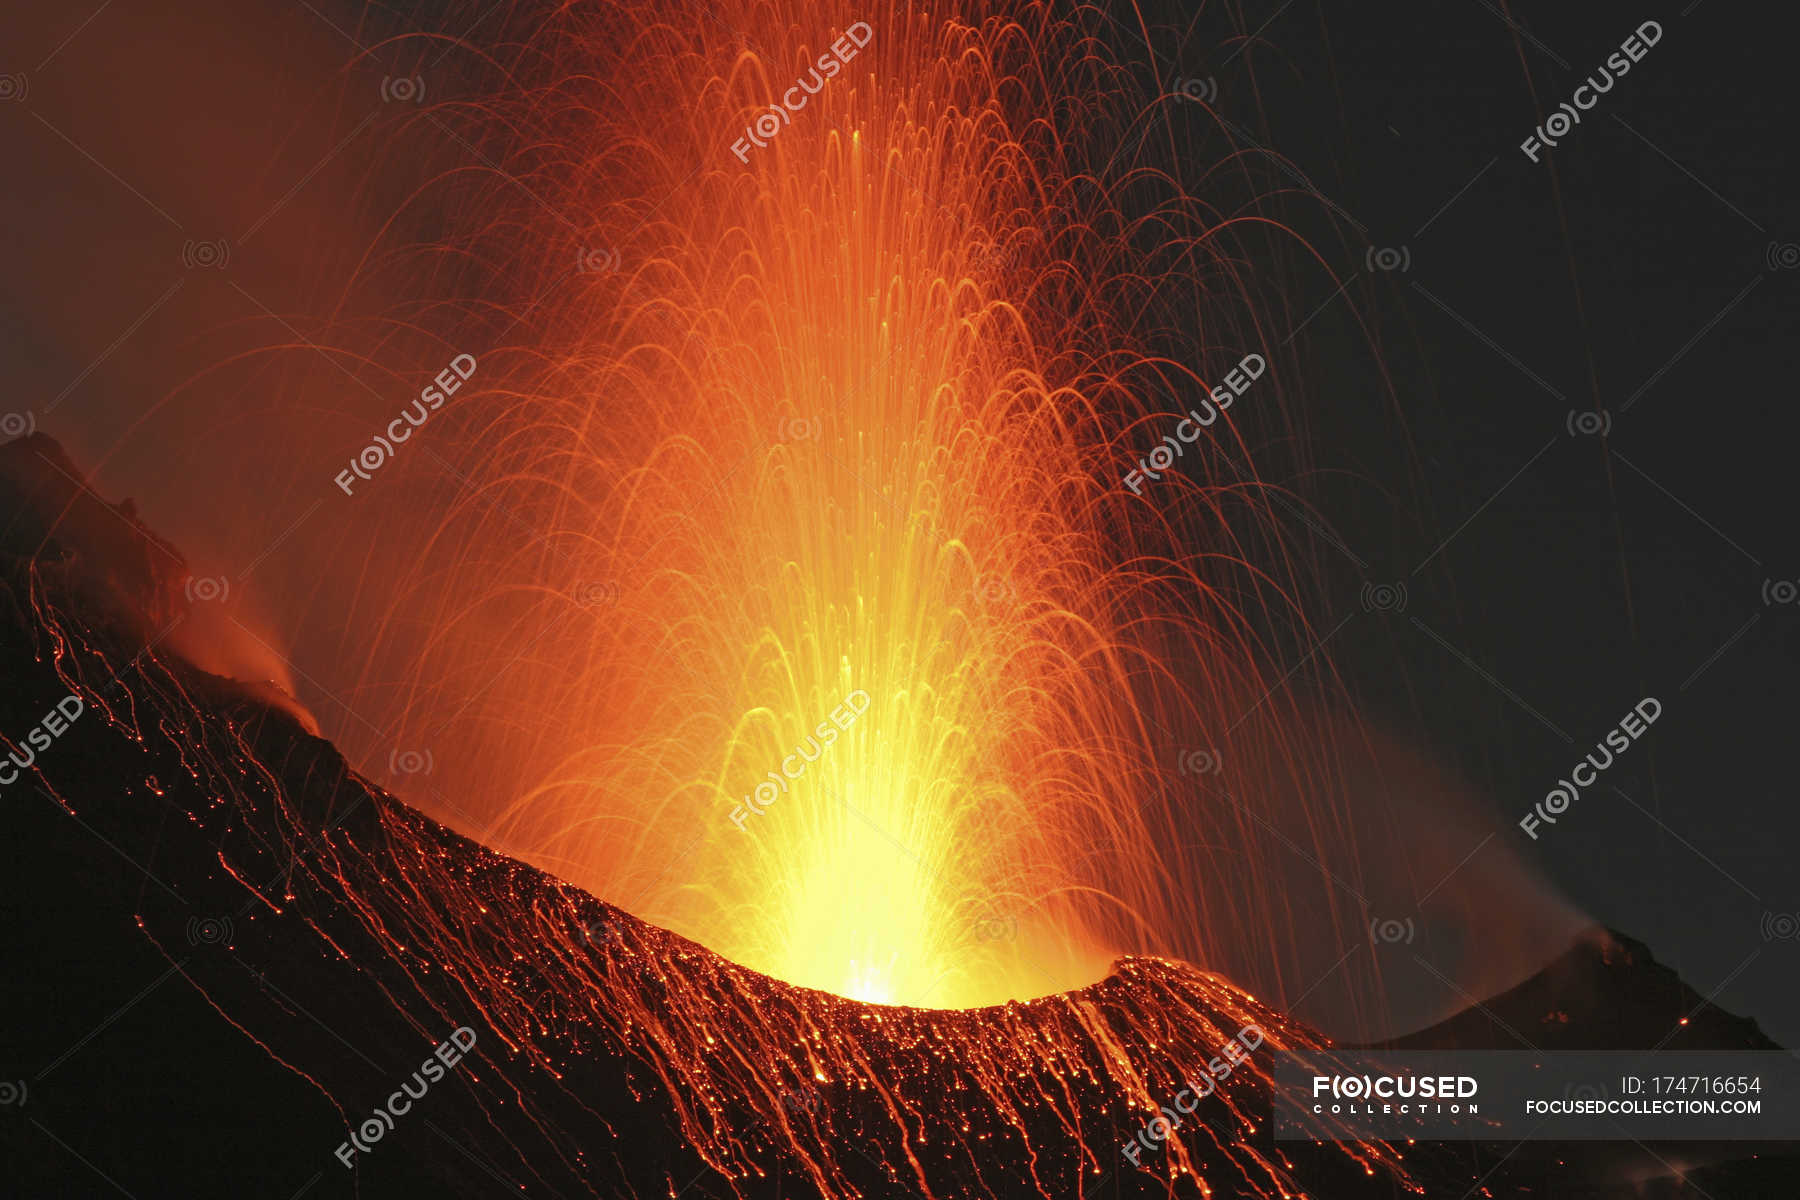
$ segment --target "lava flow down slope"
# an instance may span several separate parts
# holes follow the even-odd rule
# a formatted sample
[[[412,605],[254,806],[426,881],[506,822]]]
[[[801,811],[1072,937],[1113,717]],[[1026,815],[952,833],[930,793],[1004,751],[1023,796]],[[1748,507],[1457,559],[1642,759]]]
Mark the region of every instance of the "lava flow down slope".
[[[340,1162],[374,1185],[420,1170],[442,1194],[491,1194],[496,1182],[524,1195],[1051,1197],[1119,1195],[1305,1196],[1522,1195],[1519,1170],[1480,1146],[1274,1143],[1268,1135],[1267,1052],[1322,1047],[1327,1040],[1217,977],[1167,959],[1125,958],[1098,984],[1040,999],[958,1011],[875,1005],[771,980],[442,827],[359,776],[286,705],[255,689],[199,671],[164,649],[184,567],[177,551],[93,495],[52,441],[38,436],[6,446],[8,497],[18,503],[5,545],[0,720],[60,731],[8,793],[21,857],[11,905],[45,930],[38,953],[63,957],[76,939],[98,982],[116,988],[146,938],[161,965],[152,988],[176,976],[205,999],[203,1040],[248,1038],[261,1065],[217,1082],[230,1106],[270,1103],[271,1078],[297,1078],[326,1100],[347,1136],[316,1151],[341,1187]],[[216,1182],[246,1168],[225,1149],[138,1111],[133,1136],[162,1138],[160,1153]],[[1235,1065],[1177,1125],[1160,1124],[1168,1102],[1223,1057]],[[85,1038],[29,1084],[49,1120]],[[26,981],[9,990],[9,1036],[43,1019],[42,997]],[[1755,1029],[1716,1017],[1684,1042],[1762,1046]],[[1567,1005],[1587,987],[1553,975],[1522,1003]],[[178,1113],[193,1099],[180,1079],[161,1075],[149,1085]],[[1679,1007],[1698,1000],[1670,979],[1654,988],[1656,1005]],[[1420,1044],[1481,1045],[1482,1031],[1439,1032]],[[1134,1166],[1122,1150],[1150,1126],[1153,1151]],[[462,1048],[430,1071],[413,1066],[447,1043]],[[32,524],[36,513],[55,514],[63,535]],[[152,1041],[180,1047],[180,1030],[162,1027]],[[1634,1037],[1611,1010],[1603,1024]],[[1586,1013],[1564,1041],[1580,1045]],[[170,1050],[140,1047],[152,1064]]]
[[[118,886],[112,924],[132,922],[228,1022],[330,1097],[350,1129],[399,1082],[356,1045],[410,1064],[457,1030],[472,1030],[471,1058],[429,1096],[431,1119],[529,1194],[682,1194],[762,1196],[1066,1196],[1123,1169],[1120,1146],[1229,1043],[1302,1048],[1322,1041],[1225,982],[1169,960],[1129,959],[1096,986],[1031,1002],[954,1012],[873,1005],[774,981],[446,830],[361,778],[279,704],[157,651],[159,616],[181,604],[177,552],[73,484],[57,510],[71,528],[143,538],[135,553],[93,569],[101,545],[13,524],[6,567],[5,719],[10,729],[56,711],[76,714],[52,750],[33,764],[37,823],[97,838],[146,868]],[[1223,1084],[1169,1150],[1166,1170],[1227,1195],[1295,1193],[1294,1160],[1259,1136],[1268,1108],[1248,1069]],[[1346,1195],[1373,1172],[1405,1180],[1401,1154],[1376,1144],[1300,1154]],[[21,892],[65,890],[69,864],[43,852],[59,838],[41,830]],[[73,469],[54,444],[39,436],[6,447],[11,462],[35,456],[63,478]],[[1134,1172],[1127,1191],[1165,1187],[1164,1175]],[[377,1161],[383,1128],[367,1127],[356,1140]]]

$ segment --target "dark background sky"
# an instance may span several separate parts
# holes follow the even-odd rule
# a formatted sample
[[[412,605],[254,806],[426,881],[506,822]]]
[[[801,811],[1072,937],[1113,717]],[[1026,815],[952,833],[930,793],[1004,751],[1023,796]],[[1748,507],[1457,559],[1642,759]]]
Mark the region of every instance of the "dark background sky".
[[[1696,989],[1792,1045],[1800,1036],[1800,943],[1792,939],[1797,814],[1791,764],[1797,607],[1771,585],[1800,575],[1791,524],[1796,229],[1787,49],[1733,7],[1465,3],[1247,6],[1241,20],[1261,37],[1220,45],[1214,14],[1151,17],[1148,45],[1120,23],[1113,33],[1172,77],[1212,80],[1217,111],[1282,152],[1336,210],[1335,232],[1312,238],[1348,285],[1340,295],[1322,274],[1294,279],[1301,313],[1323,305],[1299,333],[1309,430],[1353,480],[1318,496],[1354,561],[1324,629],[1353,614],[1329,647],[1374,714],[1459,766],[1494,803],[1503,837],[1597,920],[1643,939]],[[1534,843],[1515,822],[1646,694],[1665,707],[1655,728]],[[1528,161],[1519,143],[1646,19],[1660,23],[1663,37],[1542,162]],[[1357,581],[1408,585],[1402,612],[1366,612]],[[1373,326],[1403,420],[1395,421],[1352,306]],[[1610,436],[1571,435],[1571,413],[1604,411]]]

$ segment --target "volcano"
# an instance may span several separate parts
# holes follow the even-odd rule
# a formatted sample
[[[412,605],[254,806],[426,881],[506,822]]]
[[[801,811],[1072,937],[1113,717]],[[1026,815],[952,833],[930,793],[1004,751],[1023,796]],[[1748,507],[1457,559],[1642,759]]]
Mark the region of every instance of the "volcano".
[[[737,1197],[1420,1196],[1790,1196],[1800,1184],[1795,1160],[1763,1157],[1676,1169],[1724,1153],[1572,1156],[1542,1145],[1273,1143],[1262,1047],[1306,1049],[1328,1040],[1216,976],[1169,959],[1123,958],[1095,985],[1041,999],[959,1011],[871,1005],[761,976],[427,818],[352,769],[276,679],[243,681],[205,671],[175,649],[196,609],[227,602],[194,588],[180,551],[96,493],[54,441],[35,435],[0,448],[0,726],[13,760],[3,790],[11,828],[5,1041],[7,1173],[20,1195],[455,1195]],[[1413,1048],[1649,1048],[1770,1049],[1754,1023],[1717,1011],[1625,936],[1598,929],[1526,983],[1395,1045]],[[1248,1048],[1245,1062],[1148,1154],[1123,1153],[1167,1101],[1231,1043]]]

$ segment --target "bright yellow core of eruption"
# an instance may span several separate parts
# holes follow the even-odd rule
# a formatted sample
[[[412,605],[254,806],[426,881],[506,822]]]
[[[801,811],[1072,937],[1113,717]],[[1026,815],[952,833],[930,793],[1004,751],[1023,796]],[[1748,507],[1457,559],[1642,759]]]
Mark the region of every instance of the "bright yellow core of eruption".
[[[767,761],[775,767],[733,789],[725,827],[710,849],[724,869],[721,890],[750,890],[755,898],[702,939],[732,958],[793,983],[875,1003],[955,1008],[1051,991],[1093,978],[1093,954],[1043,945],[1059,918],[1055,910],[1011,885],[1014,876],[1033,868],[1033,819],[1005,777],[1007,765],[993,740],[1005,731],[999,685],[982,683],[987,655],[966,641],[982,621],[955,618],[962,631],[919,643],[884,630],[862,629],[848,643],[870,648],[868,659],[838,661],[841,685],[820,702],[799,701],[753,713],[731,749],[734,762]],[[802,670],[792,654],[775,654],[786,679]],[[811,707],[823,720],[798,726],[789,715]],[[940,664],[948,689],[933,684],[932,660]],[[872,607],[858,604],[840,614],[848,619]],[[950,705],[967,688],[970,706]]]
[[[1110,961],[1068,902],[1093,894],[1092,861],[1125,832],[1115,818],[1146,755],[1142,721],[1132,705],[1100,540],[1086,523],[1103,484],[1079,394],[1053,388],[992,251],[995,238],[1032,236],[1029,197],[1007,206],[1004,227],[981,233],[943,194],[996,199],[1008,145],[992,111],[961,117],[952,133],[897,117],[871,138],[848,134],[833,111],[859,94],[842,85],[815,99],[810,130],[720,177],[721,194],[681,218],[697,245],[753,246],[703,289],[690,334],[671,333],[658,297],[646,292],[644,328],[681,356],[681,370],[655,379],[659,441],[624,492],[647,528],[626,530],[629,626],[609,614],[604,631],[639,629],[641,655],[627,640],[608,658],[631,663],[667,716],[632,744],[666,798],[644,838],[671,857],[667,883],[637,904],[628,884],[601,891],[744,965],[796,984],[881,1003],[967,1008],[1091,983]],[[589,790],[589,798],[643,795],[643,778]],[[667,388],[695,393],[670,409]]]
[[[517,552],[569,578],[519,603],[543,606],[607,580],[607,599],[550,628],[495,601],[492,612],[446,602],[442,627],[495,641],[479,664],[509,663],[500,681],[470,671],[498,755],[544,777],[488,832],[632,912],[784,981],[869,1001],[935,1007],[987,1005],[1092,983],[1112,957],[1089,923],[1110,862],[1150,840],[1134,822],[1150,751],[1133,693],[1146,670],[1102,529],[1118,473],[1090,406],[1111,365],[1109,322],[1078,272],[1057,267],[1044,227],[1053,199],[1010,125],[976,28],[885,7],[869,48],[818,92],[773,145],[742,158],[726,151],[736,130],[835,35],[779,20],[720,87],[673,77],[666,94],[723,110],[696,117],[695,146],[665,153],[657,121],[631,121],[630,170],[605,158],[564,207],[618,221],[593,244],[631,247],[632,265],[596,285],[594,332],[569,355],[558,385],[519,399],[509,419],[560,440],[541,460],[497,445],[493,503],[466,509],[509,546],[520,540],[505,514],[548,510],[558,536]],[[1059,276],[1058,317],[1030,316],[1032,279]],[[658,203],[607,208],[623,175]],[[456,570],[497,576],[516,564],[467,559]]]
[[[722,741],[700,880],[682,890],[669,924],[739,962],[791,982],[873,1002],[960,1008],[1053,992],[1094,980],[1110,956],[1090,942],[1067,899],[1082,892],[1082,869],[1118,828],[1097,823],[1127,784],[1142,743],[1125,685],[1108,677],[1111,642],[1065,600],[1094,568],[1068,556],[1081,540],[1065,524],[1057,482],[1072,475],[1071,448],[1043,387],[1023,370],[1003,389],[981,341],[989,310],[973,289],[937,289],[940,305],[972,309],[921,320],[917,346],[888,344],[893,320],[871,324],[868,349],[829,364],[845,383],[794,390],[807,410],[829,413],[810,434],[759,452],[719,498],[736,512],[718,527],[705,579],[690,579],[693,596],[711,592],[706,636],[725,629],[718,665],[729,681],[695,694],[739,698],[737,711],[713,701],[729,728]],[[755,581],[737,592],[709,584],[718,577]],[[756,419],[779,425],[779,409]]]
[[[511,843],[622,906],[745,965],[793,983],[874,1002],[969,1008],[1091,983],[1111,957],[1091,942],[1069,898],[1091,896],[1096,849],[1122,836],[1111,815],[1146,757],[1090,512],[1105,487],[1079,393],[1053,387],[993,246],[1038,235],[1030,196],[1004,201],[1005,158],[1019,154],[993,110],[911,119],[907,99],[864,77],[825,89],[776,149],[701,177],[670,214],[668,256],[623,279],[625,330],[610,334],[585,394],[605,397],[604,420],[585,410],[569,417],[630,470],[561,489],[557,520],[580,529],[578,579],[617,580],[618,596],[541,643],[482,700],[517,729],[502,692],[539,676],[537,695],[559,694],[567,726],[530,732],[557,772],[517,805]],[[1008,214],[991,230],[976,225],[969,203]]]

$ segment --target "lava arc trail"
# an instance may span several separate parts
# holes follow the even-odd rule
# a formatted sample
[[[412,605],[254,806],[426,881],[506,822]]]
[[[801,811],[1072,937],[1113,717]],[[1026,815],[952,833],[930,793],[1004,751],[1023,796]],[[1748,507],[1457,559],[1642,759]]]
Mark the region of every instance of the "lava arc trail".
[[[1091,981],[1119,949],[1207,958],[1209,940],[1279,939],[1252,843],[1255,797],[1215,804],[1198,839],[1183,755],[1203,763],[1229,731],[1238,776],[1314,795],[1330,772],[1269,663],[1311,641],[1291,599],[1306,573],[1283,547],[1243,429],[1282,430],[1286,384],[1245,265],[1246,247],[1291,236],[1259,210],[1258,155],[1226,156],[1201,199],[1124,153],[1111,129],[1143,140],[1182,98],[1138,83],[1089,37],[1097,12],[974,3],[839,5],[727,3],[704,9],[563,6],[481,61],[471,100],[420,109],[482,165],[447,169],[422,185],[370,270],[427,267],[430,294],[481,297],[387,316],[396,340],[430,330],[430,365],[466,353],[480,369],[400,454],[439,456],[460,482],[448,508],[363,507],[395,531],[364,575],[394,579],[352,707],[376,718],[344,739],[363,762],[430,754],[434,772],[398,785],[430,811],[742,963],[789,981],[879,1002],[957,1008]],[[1125,486],[1125,469],[1180,428],[1181,460],[1149,488]],[[1248,354],[1269,367],[1225,413],[1205,399]],[[1341,816],[1322,800],[1307,829],[1319,845],[1342,839]]]

